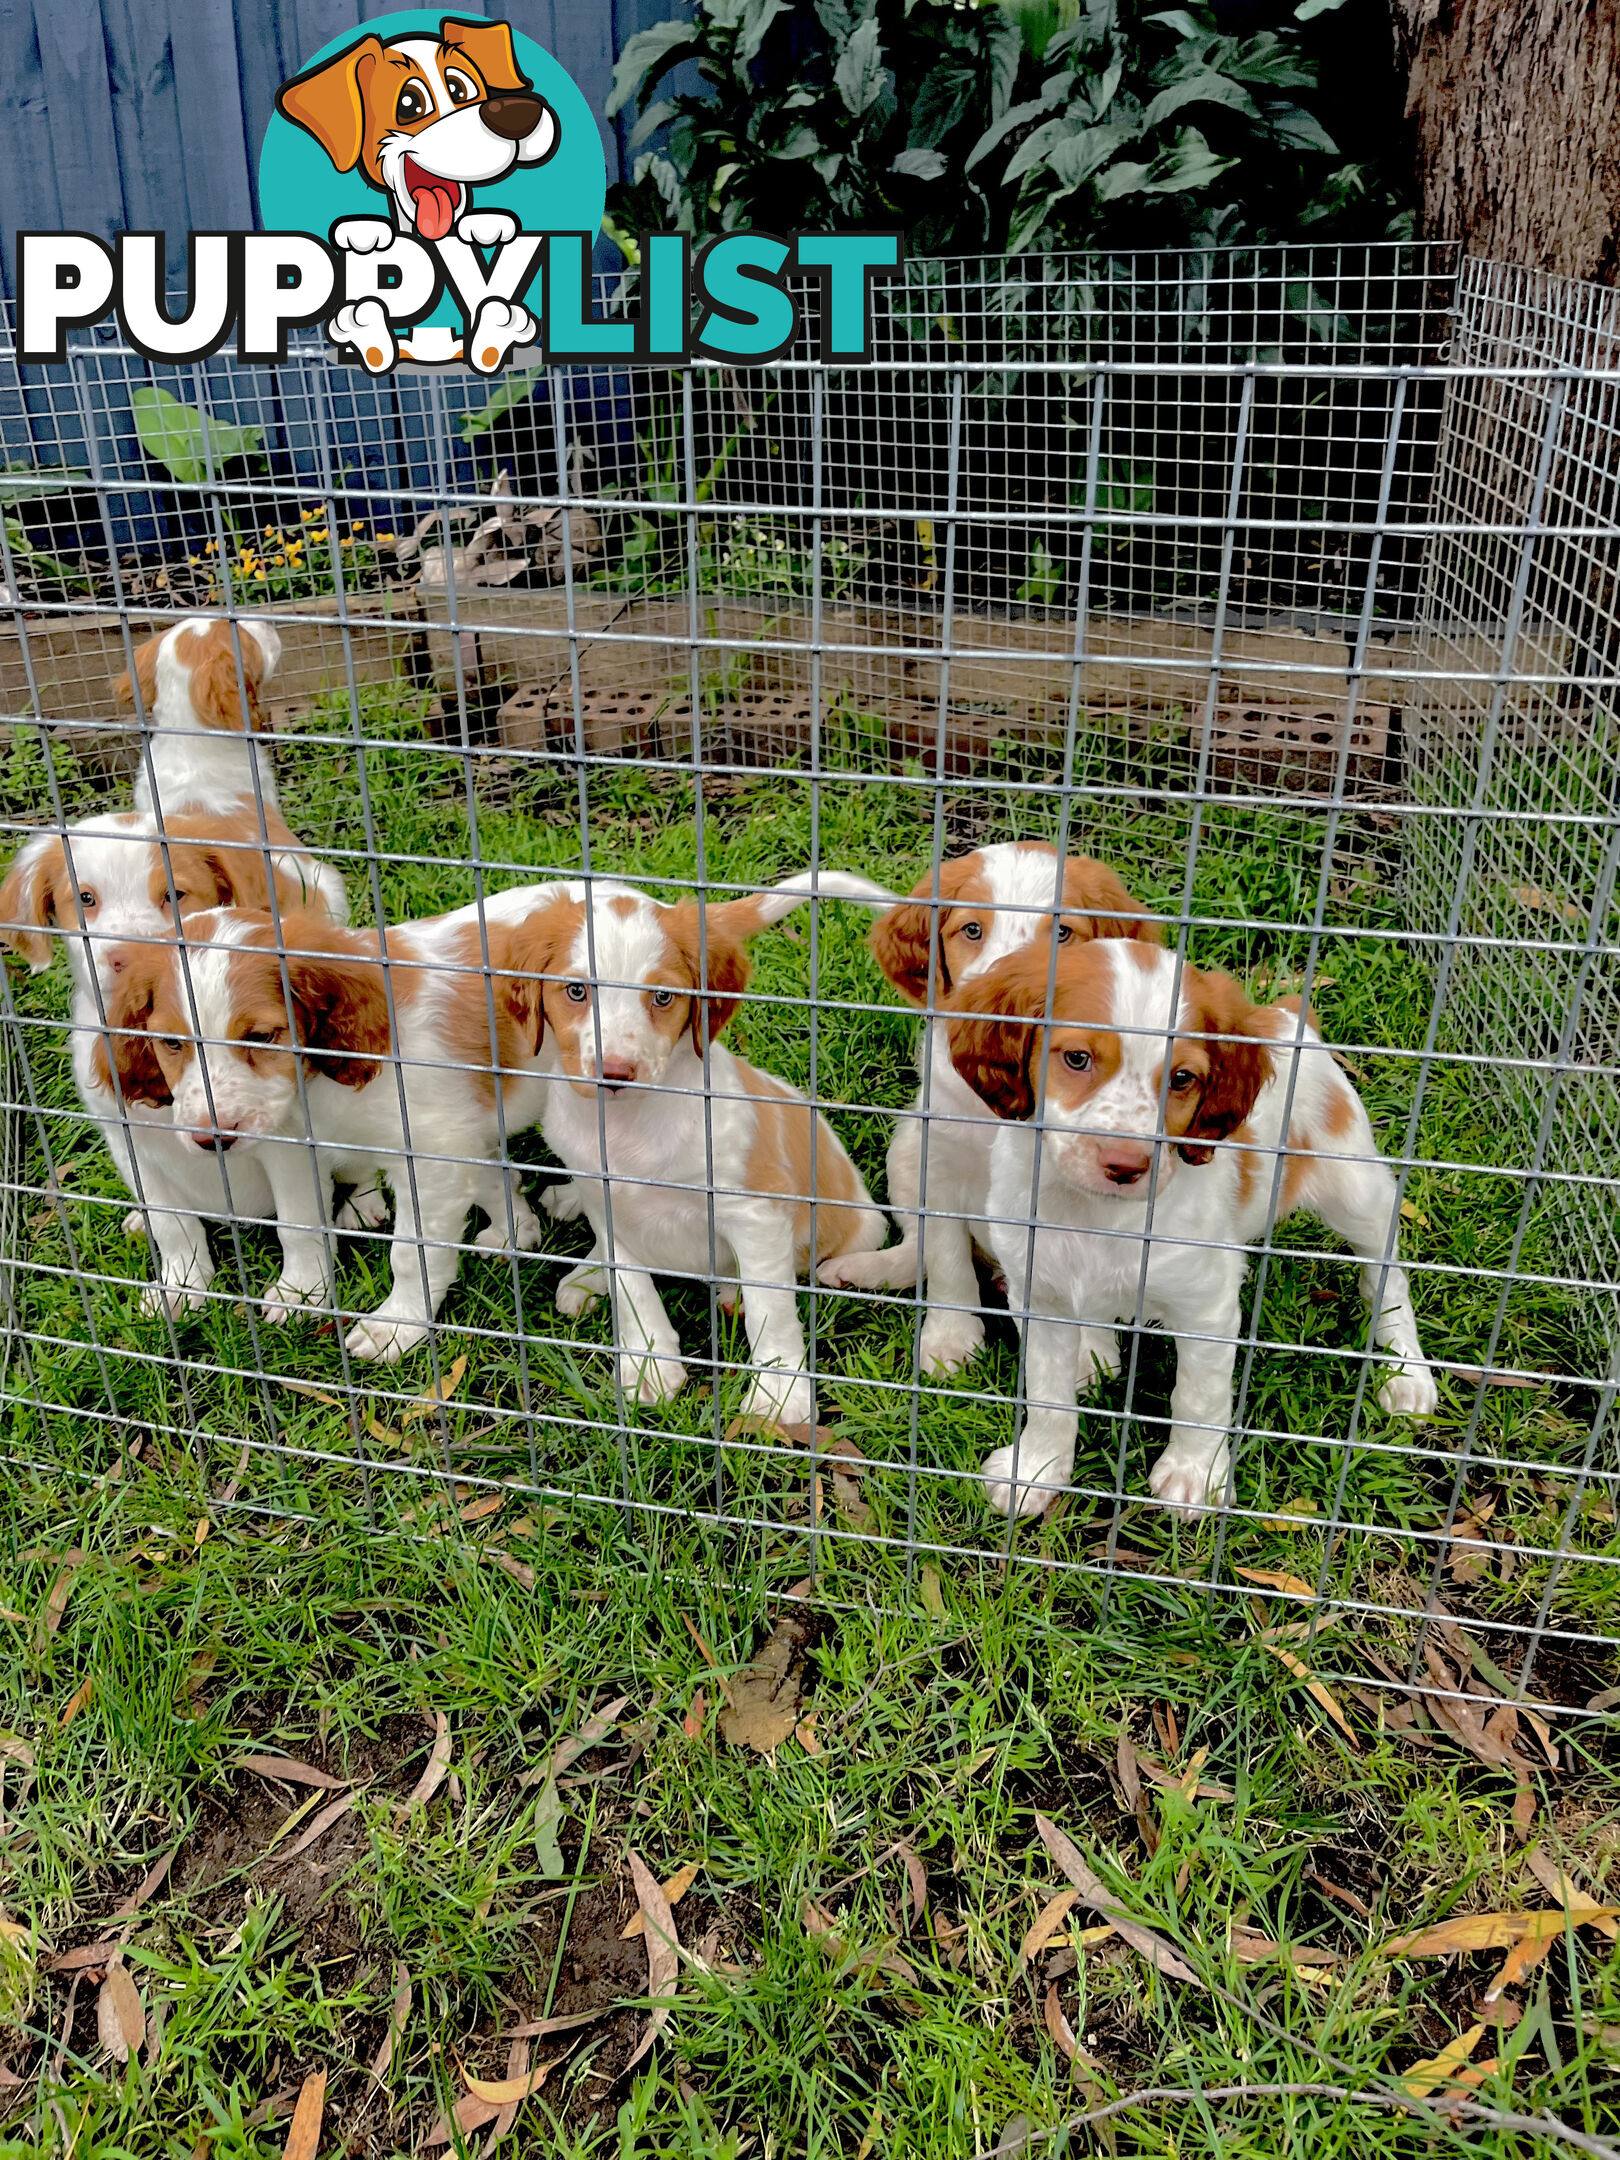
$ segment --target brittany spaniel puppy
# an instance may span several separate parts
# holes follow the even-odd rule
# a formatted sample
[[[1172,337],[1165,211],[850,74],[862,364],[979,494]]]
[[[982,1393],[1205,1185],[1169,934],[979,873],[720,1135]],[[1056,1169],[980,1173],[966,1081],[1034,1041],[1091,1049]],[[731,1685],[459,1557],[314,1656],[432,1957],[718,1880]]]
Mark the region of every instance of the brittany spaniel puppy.
[[[1161,947],[1114,939],[1073,946],[1056,957],[1055,991],[1048,1007],[1049,942],[1045,939],[952,993],[947,1029],[958,1074],[1001,1118],[991,1153],[990,1244],[1006,1275],[1013,1310],[1027,1312],[1027,1419],[1014,1445],[991,1454],[983,1469],[992,1504],[1005,1513],[1036,1514],[1071,1477],[1077,1439],[1076,1391],[1092,1380],[1082,1341],[1083,1326],[1128,1320],[1161,1323],[1177,1339],[1170,1440],[1149,1474],[1152,1493],[1184,1513],[1231,1499],[1231,1391],[1247,1245],[1268,1233],[1279,1153],[1283,1160],[1275,1218],[1305,1207],[1348,1241],[1362,1261],[1360,1283],[1389,1372],[1377,1395],[1386,1411],[1426,1416],[1438,1403],[1397,1252],[1397,1184],[1378,1153],[1364,1106],[1296,999],[1256,1008],[1232,977],[1195,970]]]
[[[118,1094],[108,1067],[105,1023],[120,971],[121,941],[170,938],[175,916],[218,907],[267,907],[273,878],[278,907],[343,915],[345,892],[336,871],[312,858],[267,805],[265,835],[254,809],[229,818],[170,817],[160,841],[156,819],[140,811],[99,816],[28,841],[0,886],[0,946],[21,954],[36,972],[49,965],[57,938],[65,949],[72,981],[71,1056],[80,1101],[101,1132],[120,1174],[142,1205],[125,1218],[124,1230],[136,1236],[150,1228],[157,1255],[157,1279],[143,1296],[147,1309],[178,1312],[200,1305],[214,1271],[202,1218],[264,1218],[273,1212],[270,1189],[256,1165],[239,1164],[225,1177],[218,1158],[177,1139],[147,1102]]]
[[[913,1004],[931,1012],[918,1053],[923,1083],[913,1106],[898,1119],[887,1157],[888,1201],[903,1236],[885,1251],[853,1251],[823,1263],[820,1279],[836,1286],[900,1290],[916,1285],[922,1254],[927,1304],[920,1344],[923,1369],[944,1375],[970,1362],[985,1338],[973,1254],[990,1246],[986,1225],[994,1121],[952,1064],[945,1022],[937,1016],[951,994],[1048,930],[1058,899],[1056,850],[1041,842],[992,845],[948,862],[920,882],[908,899],[879,918],[870,937],[875,956],[890,982]],[[1069,856],[1063,866],[1059,944],[1106,938],[1158,941],[1159,933],[1110,868],[1085,856]],[[1112,1336],[1099,1337],[1093,1349],[1100,1363],[1116,1357]],[[925,1134],[927,1192],[922,1193]]]
[[[657,1272],[707,1277],[713,1264],[729,1307],[741,1296],[753,1374],[742,1415],[768,1425],[808,1421],[812,1395],[795,1284],[815,1260],[872,1250],[885,1234],[884,1219],[831,1126],[796,1089],[747,1063],[720,1040],[749,979],[745,940],[810,895],[807,881],[794,880],[770,893],[716,904],[665,906],[622,886],[573,884],[527,922],[524,965],[546,978],[539,1010],[555,1078],[546,1091],[541,1121],[546,1144],[575,1177],[541,1201],[560,1220],[584,1213],[596,1235],[593,1251],[558,1287],[558,1308],[577,1316],[606,1290],[614,1302],[620,1378],[627,1392],[647,1405],[670,1398],[686,1383],[678,1340],[652,1279]],[[871,903],[894,897],[864,880],[822,871],[819,892]]]
[[[280,636],[269,622],[238,620],[235,641],[229,621],[194,616],[146,640],[134,653],[134,684],[128,671],[116,679],[115,694],[121,703],[132,703],[138,686],[149,757],[143,755],[135,783],[135,807],[150,812],[157,805],[165,816],[188,811],[230,816],[262,799],[267,811],[280,807],[268,744],[262,739],[261,690],[279,662]]]

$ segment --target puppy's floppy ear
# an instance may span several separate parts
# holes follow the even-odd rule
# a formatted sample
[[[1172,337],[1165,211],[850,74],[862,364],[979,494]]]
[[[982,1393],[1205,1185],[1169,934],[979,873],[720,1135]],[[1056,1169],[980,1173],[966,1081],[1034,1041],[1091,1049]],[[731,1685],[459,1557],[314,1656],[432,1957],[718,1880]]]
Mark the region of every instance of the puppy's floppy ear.
[[[946,1006],[946,1020],[953,1065],[962,1079],[998,1116],[1015,1122],[1029,1118],[1035,1107],[1034,1062],[1046,1033],[1038,1023],[1045,1016],[1047,961],[1045,952],[1023,950],[1013,953],[953,993]],[[962,1017],[950,1009],[959,1005]]]
[[[19,953],[36,973],[49,965],[54,947],[45,929],[57,920],[58,890],[66,881],[66,850],[60,835],[46,833],[28,842],[0,884],[0,948]]]
[[[1070,856],[1065,864],[1064,889],[1064,910],[1091,914],[1091,938],[1124,938],[1162,945],[1161,926],[1143,916],[1140,907],[1111,867],[1086,856]]]
[[[156,668],[159,649],[165,632],[158,632],[136,648],[134,656],[134,673],[139,685],[141,709],[146,716],[150,717],[156,694]],[[116,701],[122,704],[134,703],[134,691],[130,671],[125,671],[116,678],[113,688]]]
[[[440,38],[442,44],[464,54],[476,69],[489,91],[496,94],[530,90],[533,86],[518,66],[511,30],[505,22],[448,18],[441,19]]]
[[[368,955],[358,939],[310,912],[296,911],[282,917],[282,939],[286,954],[287,979],[297,1011],[298,1046],[310,1057],[311,1074],[360,1089],[373,1079],[391,1046],[387,1000],[380,963]],[[265,955],[279,982],[279,965],[274,951]]]
[[[264,673],[264,654],[255,637],[242,635],[240,672],[228,624],[219,624],[200,637],[185,631],[176,641],[176,659],[190,670],[190,699],[195,716],[204,728],[240,732],[262,726],[257,688]]]
[[[693,1047],[701,1056],[706,1038],[711,1043],[718,1038],[735,1014],[750,976],[750,963],[742,948],[725,937],[707,936],[707,988],[693,995],[690,1024]]]
[[[1196,1112],[1178,1148],[1183,1160],[1192,1165],[1208,1164],[1215,1150],[1195,1143],[1226,1139],[1246,1122],[1271,1071],[1269,1052],[1263,1042],[1227,1040],[1232,1036],[1253,1036],[1260,1033],[1261,1010],[1252,1005],[1241,985],[1225,973],[1188,969],[1184,978],[1191,1017],[1184,1034],[1204,1037],[1211,1068]]]
[[[167,1106],[174,1100],[153,1049],[148,1032],[161,969],[169,963],[169,949],[155,949],[149,945],[116,946],[108,956],[111,984],[105,1003],[106,1031],[97,1042],[93,1060],[101,1081],[111,1088],[113,1072],[124,1101]]]
[[[506,941],[506,957],[502,965],[521,975],[535,979],[524,986],[526,994],[513,1009],[526,1015],[533,1054],[538,1054],[545,1035],[544,993],[547,981],[558,978],[584,913],[580,905],[565,898],[552,899],[512,927]]]
[[[382,42],[370,33],[340,53],[282,84],[275,96],[276,109],[288,120],[307,131],[321,146],[338,172],[349,172],[359,162],[364,145],[364,93],[373,70],[383,54]]]
[[[872,952],[887,979],[908,1001],[923,1007],[927,1002],[930,944],[936,942],[937,987],[941,999],[951,990],[948,966],[936,926],[950,902],[946,886],[947,864],[938,881],[938,905],[915,905],[935,899],[935,881],[926,874],[913,889],[908,901],[879,916],[868,936]]]

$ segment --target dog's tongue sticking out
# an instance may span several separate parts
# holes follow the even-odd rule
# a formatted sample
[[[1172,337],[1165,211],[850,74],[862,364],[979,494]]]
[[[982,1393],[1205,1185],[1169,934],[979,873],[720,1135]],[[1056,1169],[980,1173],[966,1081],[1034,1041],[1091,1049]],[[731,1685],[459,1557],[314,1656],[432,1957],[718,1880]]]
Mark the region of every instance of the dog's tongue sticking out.
[[[405,182],[412,199],[419,235],[429,241],[443,240],[450,232],[463,194],[460,183],[429,173],[413,159],[407,157],[404,167]]]

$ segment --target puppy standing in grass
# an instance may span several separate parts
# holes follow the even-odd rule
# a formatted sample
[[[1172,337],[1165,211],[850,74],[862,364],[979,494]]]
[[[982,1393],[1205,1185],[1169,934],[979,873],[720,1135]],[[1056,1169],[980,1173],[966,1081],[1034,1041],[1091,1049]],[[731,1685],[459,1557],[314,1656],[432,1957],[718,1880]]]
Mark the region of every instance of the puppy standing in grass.
[[[887,1160],[887,1200],[902,1233],[899,1243],[881,1251],[851,1251],[822,1263],[819,1279],[831,1285],[867,1289],[908,1289],[925,1271],[927,1304],[920,1345],[923,1370],[946,1374],[968,1364],[985,1339],[973,1250],[990,1248],[986,1224],[995,1123],[954,1068],[943,1018],[930,1018],[918,1051],[923,1082],[913,1106],[897,1120]],[[914,1005],[941,1013],[952,992],[977,980],[1004,958],[1049,933],[1057,892],[1057,852],[1042,842],[1015,842],[985,847],[944,864],[876,922],[870,942],[888,980]],[[1105,937],[1157,941],[1159,934],[1112,869],[1086,856],[1069,856],[1063,866],[1058,938],[1062,946]],[[1093,1354],[1105,1366],[1117,1361],[1111,1331],[1099,1331]],[[926,1130],[926,1194],[921,1191]]]
[[[1230,1502],[1232,1385],[1247,1246],[1269,1231],[1279,1152],[1284,1156],[1275,1219],[1308,1208],[1348,1241],[1362,1261],[1361,1286],[1389,1372],[1377,1395],[1386,1411],[1427,1416],[1438,1402],[1398,1255],[1395,1179],[1379,1156],[1364,1106],[1294,999],[1256,1008],[1230,976],[1197,971],[1160,947],[1111,939],[1058,952],[1050,1006],[1051,946],[1046,938],[953,993],[947,1031],[958,1074],[1001,1118],[991,1155],[990,1238],[1015,1310],[1027,1311],[1027,1420],[1013,1447],[996,1450],[983,1465],[991,1503],[1005,1513],[1037,1514],[1071,1478],[1077,1438],[1076,1392],[1092,1380],[1082,1340],[1089,1325],[1138,1318],[1165,1326],[1177,1340],[1170,1440],[1149,1473],[1150,1490],[1183,1513]],[[1038,1191],[1035,1182],[1036,1109],[1042,1114]]]
[[[613,1297],[621,1383],[648,1405],[670,1398],[686,1383],[678,1340],[652,1279],[657,1272],[707,1277],[712,1262],[728,1306],[740,1295],[754,1373],[742,1414],[770,1424],[802,1424],[812,1408],[796,1282],[816,1259],[871,1250],[885,1235],[884,1219],[831,1126],[794,1088],[737,1057],[720,1039],[749,979],[745,940],[811,896],[808,875],[760,895],[715,904],[663,906],[623,886],[575,884],[528,923],[524,966],[545,977],[541,1007],[555,1075],[542,1114],[543,1137],[575,1178],[548,1190],[541,1204],[561,1219],[585,1213],[596,1236],[591,1256],[565,1276],[556,1296],[561,1311],[578,1315],[605,1291]],[[894,897],[863,879],[822,871],[818,891],[869,903]]]

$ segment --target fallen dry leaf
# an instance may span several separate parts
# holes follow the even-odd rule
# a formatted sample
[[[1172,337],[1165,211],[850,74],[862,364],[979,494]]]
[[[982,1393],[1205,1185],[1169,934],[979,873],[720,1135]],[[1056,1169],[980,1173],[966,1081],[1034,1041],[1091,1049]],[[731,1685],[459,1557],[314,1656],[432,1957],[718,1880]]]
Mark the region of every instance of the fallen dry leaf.
[[[435,1736],[427,1764],[404,1804],[407,1812],[431,1799],[446,1775],[452,1750],[452,1738],[447,1717],[442,1711],[434,1710]]]
[[[1058,1986],[1055,1982],[1047,1989],[1044,2001],[1044,2021],[1049,2035],[1065,2060],[1072,2063],[1077,2055],[1078,2039],[1060,2007]]]
[[[1586,919],[1585,911],[1572,901],[1561,902],[1536,885],[1512,885],[1509,889],[1512,896],[1529,910],[1552,913],[1561,913],[1564,919],[1571,922],[1580,922]]]
[[[371,2076],[383,2082],[391,2074],[393,2057],[409,2019],[412,1999],[413,1985],[409,1970],[403,1961],[395,1961],[395,1985],[387,2033],[371,2065]]]
[[[936,1619],[947,1619],[947,1611],[938,1569],[931,1565],[924,1565],[919,1571],[919,1595],[925,1610]]]
[[[317,2160],[323,2121],[327,2076],[324,2069],[318,2069],[306,2077],[299,2093],[282,2160]]]
[[[654,2003],[648,2025],[636,2049],[619,2073],[622,2078],[649,2050],[666,2027],[673,2009],[672,1997],[678,1972],[678,1937],[670,1905],[660,1884],[633,1849],[627,1854],[643,1918],[649,1969],[648,1992]]]
[[[503,1493],[489,1493],[460,1509],[460,1518],[464,1524],[473,1525],[498,1512],[505,1503],[508,1496]]]
[[[1458,2036],[1437,2055],[1414,2065],[1397,2079],[1400,2086],[1414,2098],[1425,2098],[1437,2088],[1450,2082],[1469,2059],[1485,2031],[1485,2024],[1478,2024]]]
[[[343,1789],[345,1781],[333,1777],[321,1770],[295,1759],[269,1754],[250,1754],[234,1760],[231,1767],[288,1782],[336,1791]]]
[[[907,1933],[914,1929],[926,1912],[928,1900],[928,1889],[926,1872],[917,1854],[908,1844],[902,1842],[897,1849],[905,1867],[911,1902],[911,1911],[907,1926]]]
[[[53,1582],[36,1629],[36,1648],[43,1649],[46,1642],[59,1629],[75,1584],[77,1573],[85,1558],[84,1550],[75,1548],[63,1554],[60,1570]]]
[[[1152,1757],[1136,1752],[1135,1763],[1138,1772],[1163,1789],[1178,1789],[1186,1797],[1232,1802],[1236,1796],[1232,1789],[1218,1783],[1198,1778],[1189,1791],[1188,1772],[1179,1776]],[[1199,1751],[1194,1764],[1188,1767],[1201,1770],[1208,1753],[1206,1749]]]
[[[117,1955],[125,1938],[121,1936],[87,1944],[56,1954],[47,1961],[43,1969],[48,1973],[82,1972],[86,1970],[107,1966],[112,1958]]]
[[[1287,1597],[1309,1602],[1316,1602],[1316,1594],[1313,1588],[1300,1577],[1282,1571],[1237,1567],[1234,1572],[1245,1579],[1275,1589]]]
[[[816,1713],[812,1712],[794,1727],[794,1737],[805,1752],[813,1756],[820,1756],[824,1751],[813,1730]]]
[[[509,2045],[506,2072],[507,2081],[518,2083],[526,2081],[531,2065],[530,2061],[531,2051],[528,2039],[515,2036]],[[504,2105],[492,2124],[490,2138],[485,2147],[486,2160],[493,2147],[509,2134],[515,2125],[522,2102],[517,2100]]]
[[[1558,1868],[1540,1846],[1535,1846],[1525,1856],[1526,1866],[1538,1882],[1566,1906],[1584,1906],[1592,1910],[1598,1903]],[[1620,1933],[1620,1921],[1599,1918],[1590,1922],[1606,1937],[1614,1941]]]
[[[1047,1901],[1024,1936],[1019,1953],[1020,1963],[1032,1962],[1063,1925],[1080,1895],[1078,1889],[1072,1887],[1057,1893]]]
[[[282,1857],[289,1860],[304,1852],[330,1828],[352,1807],[357,1794],[351,1791],[345,1793],[316,1815],[298,1839]]]
[[[110,1965],[98,1994],[97,2009],[97,2029],[100,2042],[119,2064],[126,2063],[132,2053],[138,2054],[144,2045],[146,2036],[146,2013],[140,1993],[128,1970],[120,1962]]]
[[[1484,1993],[1483,2000],[1487,2005],[1494,2005],[1508,1988],[1518,1985],[1549,1953],[1560,1936],[1549,1934],[1533,1937],[1527,1936],[1509,1947],[1501,1968],[1494,1976]]]
[[[1579,1927],[1620,1915],[1620,1907],[1572,1903],[1569,1907],[1463,1915],[1428,1929],[1394,1937],[1378,1947],[1386,1954],[1411,1957],[1436,1956],[1510,1947],[1522,1941],[1556,1940],[1566,1926]]]
[[[518,2076],[495,2081],[482,2080],[464,2071],[463,2075],[470,2093],[482,2101],[493,2104],[497,2110],[522,2101],[541,2089],[552,2067],[548,2062]]]
[[[123,1918],[134,1914],[155,1892],[166,1878],[178,1848],[173,1848],[156,1863],[141,1882],[114,1911],[112,1917]]]
[[[523,2022],[509,2029],[511,2038],[543,2037],[572,2030],[598,2021],[615,2013],[610,2005],[586,2012]]]
[[[701,1858],[681,1868],[661,1886],[667,1903],[672,1910],[691,1887],[701,1869],[702,1863]],[[621,1932],[621,1940],[633,1939],[644,1934],[646,1923],[645,1910],[639,1910]]]
[[[1344,1734],[1352,1748],[1359,1752],[1360,1745],[1340,1704],[1326,1687],[1297,1656],[1280,1644],[1272,1641],[1262,1641],[1262,1647],[1296,1677],[1305,1683],[1308,1693],[1327,1713]]]
[[[682,1732],[688,1740],[698,1738],[702,1732],[707,1713],[707,1703],[704,1689],[698,1688],[682,1721]]]
[[[806,1896],[801,1907],[801,1918],[807,1932],[829,1958],[842,1959],[848,1954],[848,1945],[835,1919],[817,1907],[813,1900]],[[921,1985],[915,1969],[892,1945],[878,1944],[861,1951],[855,1959],[856,1969],[880,1971],[913,1987]]]
[[[307,1382],[289,1378],[280,1378],[277,1384],[340,1411],[348,1406],[340,1399]]]
[[[1247,1927],[1235,1924],[1229,1928],[1228,1944],[1233,1956],[1241,1963],[1287,1962],[1300,1972],[1324,1971],[1340,1962],[1333,1951],[1301,1945],[1283,1945]]]
[[[809,1633],[803,1621],[793,1614],[782,1617],[750,1666],[732,1678],[728,1690],[728,1702],[718,1718],[721,1737],[731,1746],[746,1746],[764,1755],[788,1740],[801,1718],[800,1687],[796,1664]]]
[[[499,2104],[483,2101],[470,2092],[462,2097],[453,2110],[439,2117],[422,2141],[420,2150],[425,2151],[450,2143],[456,2129],[467,2132],[481,2128],[493,2122],[501,2111]]]
[[[600,1744],[611,1732],[630,1699],[625,1694],[591,1716],[576,1734],[562,1741],[543,1762],[524,1772],[518,1780],[520,1790],[560,1775],[580,1756]]]
[[[65,1730],[90,1700],[93,1690],[93,1676],[87,1676],[80,1684],[63,1708],[58,1721],[58,1731]]]
[[[503,1551],[490,1550],[484,1555],[528,1591],[533,1591],[537,1583],[536,1571],[532,1566]]]
[[[1103,1914],[1126,1942],[1160,1972],[1204,1990],[1205,1984],[1165,1939],[1123,1911],[1088,1865],[1071,1839],[1045,1816],[1035,1814],[1036,1829],[1053,1858],[1075,1886],[1084,1902]]]
[[[1121,1731],[1116,1752],[1116,1765],[1121,1792],[1127,1812],[1134,1813],[1141,1799],[1141,1788],[1138,1753],[1127,1732]]]
[[[433,1386],[404,1409],[402,1419],[408,1421],[429,1415],[453,1396],[467,1370],[468,1357],[464,1354],[458,1356]]]

